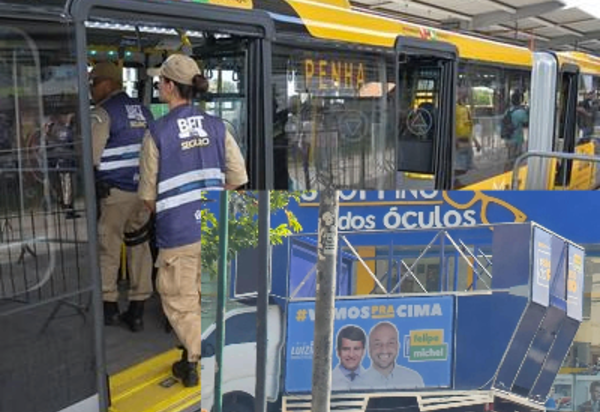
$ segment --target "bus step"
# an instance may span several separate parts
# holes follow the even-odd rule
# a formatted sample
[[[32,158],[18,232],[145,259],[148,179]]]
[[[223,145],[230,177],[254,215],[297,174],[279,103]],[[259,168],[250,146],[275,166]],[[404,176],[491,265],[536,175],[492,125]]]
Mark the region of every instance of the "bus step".
[[[201,386],[186,388],[172,376],[171,369],[172,364],[181,358],[181,350],[175,349],[157,356],[110,377],[110,383],[111,403],[110,412],[186,412],[200,409],[201,391]]]

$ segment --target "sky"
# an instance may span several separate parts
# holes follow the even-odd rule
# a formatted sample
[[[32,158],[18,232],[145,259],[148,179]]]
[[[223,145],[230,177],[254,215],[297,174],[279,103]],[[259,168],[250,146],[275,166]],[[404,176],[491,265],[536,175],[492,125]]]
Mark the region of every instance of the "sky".
[[[566,4],[567,8],[575,7],[595,17],[600,18],[600,4],[599,0],[560,0]]]

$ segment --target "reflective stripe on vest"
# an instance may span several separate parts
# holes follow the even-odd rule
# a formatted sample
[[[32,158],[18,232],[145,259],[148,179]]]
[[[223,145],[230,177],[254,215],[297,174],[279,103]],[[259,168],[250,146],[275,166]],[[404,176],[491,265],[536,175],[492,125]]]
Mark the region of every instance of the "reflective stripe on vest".
[[[99,168],[100,171],[114,170],[133,167],[139,167],[139,159],[141,148],[141,144],[135,144],[119,147],[112,147],[103,151]]]
[[[158,188],[158,192],[157,213],[183,205],[192,202],[200,200],[201,192],[208,190],[222,190],[225,179],[224,173],[218,168],[197,170],[181,174],[166,180],[159,183]]]

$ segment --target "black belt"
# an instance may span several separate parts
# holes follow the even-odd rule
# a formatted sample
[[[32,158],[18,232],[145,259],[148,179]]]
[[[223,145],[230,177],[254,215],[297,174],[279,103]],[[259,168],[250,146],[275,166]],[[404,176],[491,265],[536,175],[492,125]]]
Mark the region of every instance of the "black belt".
[[[150,217],[146,224],[140,228],[134,231],[124,233],[124,242],[126,246],[131,247],[139,245],[150,240],[152,236],[154,220],[153,217]]]

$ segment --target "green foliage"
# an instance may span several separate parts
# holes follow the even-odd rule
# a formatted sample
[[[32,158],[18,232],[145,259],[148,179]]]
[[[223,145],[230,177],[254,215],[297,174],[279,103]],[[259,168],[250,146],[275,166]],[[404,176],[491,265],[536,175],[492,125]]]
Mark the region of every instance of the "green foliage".
[[[489,89],[473,89],[473,104],[476,106],[493,106],[493,90]]]
[[[229,233],[228,260],[232,259],[237,251],[258,246],[258,192],[229,192],[229,212],[228,229]],[[288,221],[270,229],[270,244],[275,245],[282,244],[285,237],[291,234],[300,232],[302,228],[295,215],[288,208],[291,200],[299,201],[302,192],[270,191],[270,200],[271,214],[280,213],[285,213]],[[219,217],[214,214],[207,209],[202,209],[202,267],[203,273],[208,273],[211,278],[215,277],[218,271],[219,247]]]

